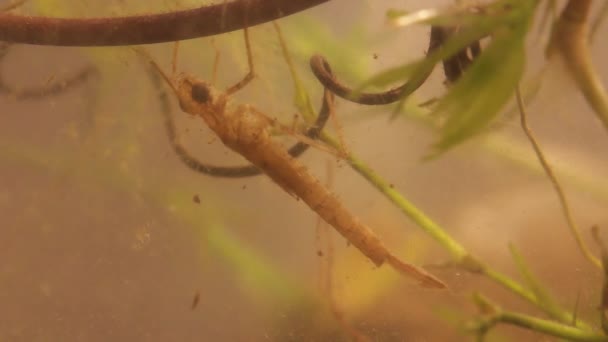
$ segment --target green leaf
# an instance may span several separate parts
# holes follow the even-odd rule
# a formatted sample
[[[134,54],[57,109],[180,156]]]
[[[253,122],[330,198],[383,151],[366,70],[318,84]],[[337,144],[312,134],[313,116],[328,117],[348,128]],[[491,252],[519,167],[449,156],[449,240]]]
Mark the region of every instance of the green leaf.
[[[559,318],[561,309],[555,300],[553,299],[548,290],[543,287],[543,286],[529,268],[521,253],[517,250],[513,244],[509,244],[509,249],[512,257],[520,273],[524,279],[525,284],[530,288],[536,297],[540,306],[554,318]]]
[[[511,1],[513,5],[502,26],[495,30],[490,44],[444,98],[439,103],[433,115],[447,115],[447,120],[443,128],[440,140],[433,146],[434,150],[429,157],[434,157],[477,134],[487,127],[511,97],[523,73],[525,61],[524,41],[532,19],[537,1]]]
[[[446,11],[437,16],[422,22],[434,25],[462,25],[458,33],[446,41],[441,47],[420,60],[391,68],[376,75],[364,82],[355,91],[360,92],[371,87],[385,87],[394,83],[412,79],[414,83],[429,73],[436,64],[452,56],[468,46],[473,42],[488,36],[503,27],[513,23],[514,11],[505,11],[504,8],[515,0],[503,0],[492,4],[485,8],[484,15],[474,14],[469,11]]]

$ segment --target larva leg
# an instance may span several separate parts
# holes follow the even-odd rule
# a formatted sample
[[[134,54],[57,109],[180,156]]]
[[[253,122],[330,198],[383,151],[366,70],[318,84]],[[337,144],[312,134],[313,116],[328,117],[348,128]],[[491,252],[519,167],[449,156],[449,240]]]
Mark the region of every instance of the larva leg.
[[[217,76],[220,57],[220,51],[215,42],[215,38],[211,38],[211,39],[210,43],[215,52],[213,65],[212,69],[212,73],[211,84],[215,85],[217,81]]]
[[[244,37],[248,62],[249,71],[244,78],[226,90],[225,93],[229,96],[233,94],[241,89],[251,82],[255,78],[255,73],[253,61],[252,52],[249,38],[248,29],[246,26],[244,29]]]

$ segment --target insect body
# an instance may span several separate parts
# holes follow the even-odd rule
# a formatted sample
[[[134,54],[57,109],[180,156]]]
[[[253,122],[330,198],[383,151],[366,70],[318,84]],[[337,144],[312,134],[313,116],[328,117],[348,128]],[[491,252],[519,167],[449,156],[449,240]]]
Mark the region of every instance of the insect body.
[[[182,78],[177,85],[181,109],[188,113],[202,117],[208,126],[217,134],[224,144],[247,159],[266,173],[270,178],[287,192],[301,199],[327,222],[335,228],[349,241],[379,266],[388,259],[388,252],[377,236],[368,228],[350,214],[335,195],[328,190],[321,182],[310,174],[304,165],[288,154],[284,148],[272,140],[270,132],[273,126],[273,121],[250,105],[239,105],[233,110],[228,109],[228,100],[226,94],[219,94],[205,82],[189,78]]]
[[[242,80],[224,92],[217,91],[208,83],[184,74],[180,76],[175,84],[165,75],[161,73],[177,95],[181,109],[185,112],[202,118],[210,129],[214,131],[225,145],[245,158],[260,169],[289,194],[301,199],[324,220],[335,228],[340,234],[378,266],[387,262],[397,270],[420,281],[424,286],[442,288],[446,285],[423,270],[403,262],[390,253],[373,231],[361,222],[346,209],[336,195],[332,193],[282,146],[272,140],[271,129],[276,126],[274,121],[251,105],[232,106],[229,101],[229,96],[243,87],[253,79],[253,68],[247,32],[245,29],[245,39],[247,47],[250,71]]]

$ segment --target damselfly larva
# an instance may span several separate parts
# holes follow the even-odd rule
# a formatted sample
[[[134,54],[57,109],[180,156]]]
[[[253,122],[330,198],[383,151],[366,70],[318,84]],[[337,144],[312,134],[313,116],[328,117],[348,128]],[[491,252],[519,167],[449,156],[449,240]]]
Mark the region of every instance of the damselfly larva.
[[[324,220],[332,226],[347,240],[379,267],[386,262],[402,273],[415,278],[425,286],[430,287],[444,288],[445,284],[423,270],[398,259],[385,247],[376,234],[347,210],[335,194],[331,192],[296,159],[288,154],[287,150],[271,138],[272,129],[276,127],[275,121],[249,104],[244,104],[234,107],[229,105],[229,96],[241,89],[254,78],[252,56],[247,29],[244,29],[250,71],[243,79],[223,92],[219,92],[208,83],[185,74],[180,74],[175,83],[152,61],[176,94],[183,112],[202,118],[210,129],[214,131],[225,145],[245,158],[260,169],[285,191],[304,202]]]

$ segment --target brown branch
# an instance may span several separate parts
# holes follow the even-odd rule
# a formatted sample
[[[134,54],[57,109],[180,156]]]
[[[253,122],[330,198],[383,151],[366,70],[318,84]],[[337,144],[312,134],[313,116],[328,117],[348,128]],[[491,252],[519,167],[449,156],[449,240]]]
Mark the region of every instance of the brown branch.
[[[0,40],[18,43],[64,46],[110,46],[148,44],[189,39],[220,34],[244,28],[245,24],[253,26],[290,15],[329,1],[330,0],[236,0],[229,2],[166,13],[120,17],[86,18],[58,18],[27,16],[11,14],[0,14]]]
[[[575,221],[568,201],[565,193],[551,166],[548,161],[527,122],[527,116],[519,85],[515,91],[517,103],[520,114],[520,121],[522,129],[530,142],[537,157],[546,175],[555,189],[557,195],[565,218],[568,226],[578,246],[585,257],[594,265],[602,269],[602,264],[600,260],[594,256],[585,243],[578,227]]]
[[[546,54],[550,57],[558,52],[563,58],[567,68],[585,98],[603,124],[605,129],[608,130],[608,94],[591,58],[591,52],[589,46],[588,21],[591,10],[592,0],[570,0],[567,4],[562,13],[553,30],[552,37]]]

